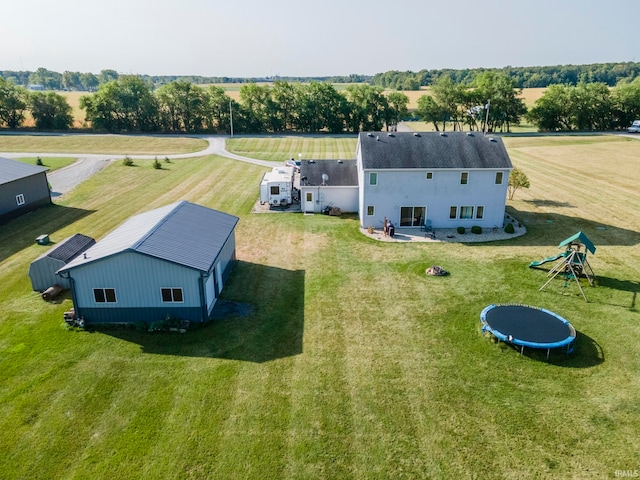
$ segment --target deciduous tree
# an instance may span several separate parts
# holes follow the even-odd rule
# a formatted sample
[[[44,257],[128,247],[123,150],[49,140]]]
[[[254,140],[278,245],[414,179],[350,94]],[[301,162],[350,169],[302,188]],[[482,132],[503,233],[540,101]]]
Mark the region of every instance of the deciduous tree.
[[[34,119],[36,128],[48,130],[68,130],[73,124],[73,120],[72,109],[65,97],[54,92],[32,92],[29,96],[29,101],[31,113]]]
[[[530,188],[530,182],[528,178],[524,172],[520,169],[518,167],[514,167],[509,176],[508,187],[508,199],[512,200],[515,193],[518,189],[523,188]]]
[[[27,107],[27,101],[28,93],[26,89],[7,81],[0,77],[0,126],[6,126],[12,129],[18,128],[24,122],[25,116],[25,111]]]

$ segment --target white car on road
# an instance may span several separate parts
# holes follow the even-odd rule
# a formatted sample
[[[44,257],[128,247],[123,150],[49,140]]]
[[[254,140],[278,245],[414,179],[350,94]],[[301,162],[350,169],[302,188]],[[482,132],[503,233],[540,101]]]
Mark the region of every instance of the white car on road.
[[[628,130],[629,133],[640,133],[640,120],[634,120],[631,126],[629,126],[627,130]]]

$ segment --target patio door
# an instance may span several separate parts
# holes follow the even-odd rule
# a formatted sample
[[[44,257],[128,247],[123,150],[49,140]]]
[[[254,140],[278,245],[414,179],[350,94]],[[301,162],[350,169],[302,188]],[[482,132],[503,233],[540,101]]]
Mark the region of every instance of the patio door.
[[[400,212],[400,227],[418,227],[423,226],[426,218],[426,206],[407,206],[405,207],[401,207]]]

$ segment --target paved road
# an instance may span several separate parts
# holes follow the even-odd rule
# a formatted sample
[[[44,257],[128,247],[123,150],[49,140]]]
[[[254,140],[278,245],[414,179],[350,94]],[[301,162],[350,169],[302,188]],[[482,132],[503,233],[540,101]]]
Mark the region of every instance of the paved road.
[[[0,156],[7,158],[34,157],[75,157],[79,159],[74,163],[46,175],[51,186],[53,198],[62,195],[70,191],[82,182],[101,170],[114,161],[123,159],[125,155],[117,154],[113,155],[95,154],[60,153],[34,152],[0,152]],[[226,150],[226,140],[229,136],[198,136],[208,142],[208,147],[202,151],[182,154],[164,155],[172,160],[205,156],[210,155],[216,155],[270,168],[281,164],[280,163],[254,159],[234,154]],[[133,159],[154,159],[158,155],[128,155]]]

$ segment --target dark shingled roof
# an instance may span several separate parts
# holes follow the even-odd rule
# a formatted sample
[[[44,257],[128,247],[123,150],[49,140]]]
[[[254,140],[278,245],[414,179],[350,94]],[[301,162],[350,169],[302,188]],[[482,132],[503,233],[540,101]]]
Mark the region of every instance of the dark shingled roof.
[[[480,133],[468,132],[454,132],[444,133],[434,132],[420,133],[400,132],[387,134],[380,132],[376,133],[359,133],[358,146],[361,152],[364,170],[395,169],[480,169],[484,168],[495,169],[509,169],[513,167],[501,138],[486,136]]]
[[[302,160],[300,168],[300,172],[301,186],[312,185],[314,186],[323,184],[322,173],[328,176],[327,186],[357,186],[358,184],[356,160]],[[302,180],[306,177],[306,181]]]
[[[96,243],[96,242],[93,238],[80,234],[76,234],[66,239],[46,253],[46,256],[61,261],[66,264]]]
[[[0,184],[8,183],[19,179],[27,177],[47,171],[47,168],[1,157],[0,158]]]

